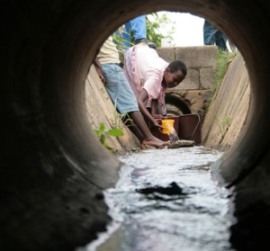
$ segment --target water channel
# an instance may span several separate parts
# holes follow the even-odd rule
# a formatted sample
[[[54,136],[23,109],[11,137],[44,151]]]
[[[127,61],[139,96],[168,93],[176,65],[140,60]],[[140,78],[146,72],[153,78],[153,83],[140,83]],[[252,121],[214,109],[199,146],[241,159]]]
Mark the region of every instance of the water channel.
[[[227,191],[217,186],[211,176],[210,165],[223,155],[223,153],[200,146],[193,147],[183,147],[176,149],[150,149],[118,157],[124,164],[120,172],[120,178],[116,186],[105,191],[105,198],[109,208],[109,213],[113,220],[106,233],[100,233],[98,239],[87,246],[77,250],[82,251],[180,251],[232,251],[229,241],[229,228],[231,223],[227,216],[228,200]]]

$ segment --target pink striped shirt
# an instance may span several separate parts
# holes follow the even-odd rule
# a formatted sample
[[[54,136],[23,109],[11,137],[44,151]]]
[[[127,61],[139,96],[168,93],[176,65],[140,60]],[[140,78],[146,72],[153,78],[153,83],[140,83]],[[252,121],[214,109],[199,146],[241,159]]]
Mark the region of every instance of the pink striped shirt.
[[[149,101],[153,99],[158,99],[161,103],[165,103],[164,102],[165,89],[162,87],[162,83],[164,72],[169,63],[162,59],[154,49],[150,48],[145,44],[139,44],[132,47],[126,52],[125,57],[125,72],[129,82],[134,91],[137,96],[142,89],[146,90],[149,96]]]

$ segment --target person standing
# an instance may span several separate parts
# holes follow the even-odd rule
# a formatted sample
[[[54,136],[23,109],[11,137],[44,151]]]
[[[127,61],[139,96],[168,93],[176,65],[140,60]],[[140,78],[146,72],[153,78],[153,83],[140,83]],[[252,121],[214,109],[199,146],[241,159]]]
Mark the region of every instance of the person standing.
[[[226,43],[227,42],[227,38],[224,33],[223,33],[219,30],[212,24],[206,20],[204,22],[203,28],[203,32],[204,44],[207,45],[215,45],[220,49],[224,51],[228,51]]]
[[[123,51],[125,51],[135,44],[141,43],[142,42],[147,43],[149,47],[156,49],[156,44],[147,40],[147,25],[146,18],[145,14],[140,16],[136,17],[126,22],[123,26],[123,30],[121,29],[116,32],[116,35],[120,36],[122,39],[122,41],[119,41],[120,47]]]
[[[130,48],[131,46],[131,34],[133,34],[134,39],[134,43],[137,44],[142,41],[146,41],[147,35],[146,21],[146,17],[145,15],[141,15],[132,19],[125,23],[125,30],[123,34],[124,42],[126,48]]]
[[[101,48],[94,62],[98,73],[112,101],[115,105],[119,113],[124,114],[128,114],[131,118],[134,123],[132,124],[130,128],[140,141],[143,147],[147,145],[157,147],[162,147],[168,144],[170,142],[165,142],[157,138],[152,134],[145,121],[139,109],[137,100],[125,76],[123,69],[119,65],[120,62],[119,55],[117,48],[113,41],[111,35],[104,43]],[[156,126],[160,127],[157,123]]]

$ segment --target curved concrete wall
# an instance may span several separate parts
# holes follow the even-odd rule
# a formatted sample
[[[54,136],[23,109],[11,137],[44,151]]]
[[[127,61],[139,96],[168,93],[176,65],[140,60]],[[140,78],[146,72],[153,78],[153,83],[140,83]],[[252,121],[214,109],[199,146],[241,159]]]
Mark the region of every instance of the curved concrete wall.
[[[1,237],[0,244],[2,250],[71,250],[93,239],[97,231],[103,229],[109,218],[106,213],[106,206],[102,198],[101,191],[115,182],[117,178],[118,161],[102,149],[91,132],[84,100],[84,84],[90,64],[96,53],[98,48],[109,34],[128,19],[142,13],[161,10],[188,11],[207,18],[225,32],[242,53],[250,75],[252,96],[247,121],[238,140],[215,166],[220,181],[232,190],[233,214],[238,217],[238,223],[232,230],[232,241],[237,245],[242,237],[249,240],[254,236],[263,239],[258,245],[264,244],[269,230],[269,183],[269,137],[268,130],[270,122],[268,108],[270,104],[269,77],[270,40],[269,23],[270,3],[263,0],[248,1],[208,0],[180,0],[126,1],[118,0],[80,1],[70,0],[26,1],[2,1],[2,22],[1,47],[2,51],[1,98],[1,140],[2,144],[0,186],[2,206],[0,210]],[[243,225],[245,231],[240,231]],[[258,250],[264,250],[258,246]]]
[[[239,52],[235,59],[230,64],[219,89],[212,98],[212,100],[202,126],[202,141],[205,146],[226,151],[236,142],[246,120],[250,99],[250,84],[248,74],[242,57]]]

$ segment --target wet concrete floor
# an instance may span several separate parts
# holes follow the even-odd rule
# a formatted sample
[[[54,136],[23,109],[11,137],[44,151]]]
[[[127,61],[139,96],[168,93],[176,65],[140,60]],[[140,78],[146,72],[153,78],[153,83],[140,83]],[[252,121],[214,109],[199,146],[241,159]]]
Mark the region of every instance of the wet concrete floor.
[[[222,156],[221,152],[210,150],[200,146],[173,149],[151,149],[118,157],[125,163],[120,172],[120,178],[115,188],[105,191],[105,197],[110,209],[110,214],[113,220],[106,233],[100,233],[98,239],[85,247],[77,250],[82,251],[181,251],[232,251],[229,241],[229,228],[231,223],[226,214],[228,205],[227,190],[217,187],[211,176],[210,165]]]

